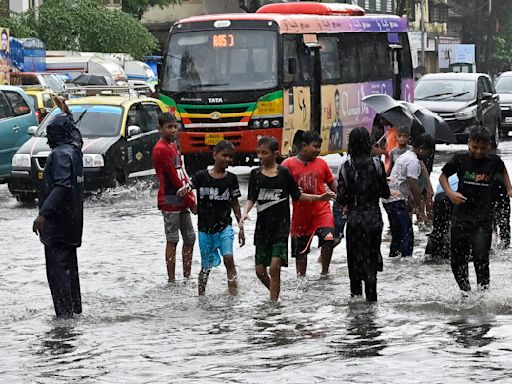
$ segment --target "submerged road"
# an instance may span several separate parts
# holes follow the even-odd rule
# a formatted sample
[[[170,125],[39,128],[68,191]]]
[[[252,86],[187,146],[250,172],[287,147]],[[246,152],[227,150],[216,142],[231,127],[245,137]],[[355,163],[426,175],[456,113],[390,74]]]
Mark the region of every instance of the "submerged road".
[[[8,192],[6,185],[0,185],[0,362],[0,383],[165,383],[196,382],[203,383],[321,382],[380,383],[507,382],[512,376],[510,358],[512,339],[512,263],[510,250],[494,251],[491,257],[491,289],[487,292],[473,292],[468,299],[461,299],[448,262],[433,264],[423,257],[426,235],[417,230],[414,258],[388,259],[389,236],[384,235],[384,271],[378,275],[379,303],[372,304],[350,298],[344,240],[335,251],[329,279],[319,279],[318,249],[312,249],[307,279],[296,279],[293,260],[283,272],[281,302],[278,306],[268,303],[268,293],[255,276],[252,240],[256,215],[247,224],[248,243],[244,248],[235,247],[235,259],[239,274],[239,294],[235,297],[228,296],[224,267],[212,271],[205,299],[198,299],[195,281],[168,286],[165,268],[163,220],[156,206],[156,191],[143,182],[88,198],[85,207],[84,243],[78,251],[84,313],[72,320],[55,320],[45,273],[43,247],[31,230],[37,208],[19,204]],[[440,169],[451,153],[465,146],[439,146],[432,181],[436,184]],[[500,143],[500,153],[512,173],[512,140]],[[248,177],[248,169],[238,168],[239,178],[245,199]],[[192,274],[196,277],[200,267],[198,248],[196,244]],[[471,283],[475,284],[474,270],[471,266]]]

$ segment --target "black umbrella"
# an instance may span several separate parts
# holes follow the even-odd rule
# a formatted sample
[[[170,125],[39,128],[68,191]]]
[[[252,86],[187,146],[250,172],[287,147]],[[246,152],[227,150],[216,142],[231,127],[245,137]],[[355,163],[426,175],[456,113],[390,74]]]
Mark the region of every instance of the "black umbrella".
[[[364,97],[362,100],[396,128],[404,127],[410,129],[412,138],[426,131],[420,122],[407,106],[405,106],[398,101],[387,95],[383,94],[374,94]]]
[[[424,107],[414,103],[404,102],[400,102],[408,108],[411,113],[420,121],[424,128],[426,133],[428,133],[437,140],[435,141],[452,144],[457,142],[448,124],[444,120],[444,119],[437,114],[429,110]]]
[[[74,84],[87,86],[88,85],[98,85],[113,86],[117,85],[115,81],[109,76],[98,75],[83,73],[76,77],[73,81]]]

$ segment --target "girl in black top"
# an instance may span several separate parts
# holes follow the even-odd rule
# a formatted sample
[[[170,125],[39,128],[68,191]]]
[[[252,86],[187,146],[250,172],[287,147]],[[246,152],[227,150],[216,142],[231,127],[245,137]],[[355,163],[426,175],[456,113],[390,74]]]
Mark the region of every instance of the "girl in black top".
[[[349,272],[351,295],[356,296],[362,295],[362,282],[365,282],[366,301],[377,301],[376,281],[378,271],[382,271],[383,265],[380,249],[383,223],[379,206],[379,198],[389,198],[390,194],[383,163],[379,160],[375,161],[371,156],[371,143],[368,131],[364,127],[352,129],[349,136],[348,151],[350,158],[341,166],[345,168],[340,171],[337,201],[348,211],[346,235],[347,257]]]

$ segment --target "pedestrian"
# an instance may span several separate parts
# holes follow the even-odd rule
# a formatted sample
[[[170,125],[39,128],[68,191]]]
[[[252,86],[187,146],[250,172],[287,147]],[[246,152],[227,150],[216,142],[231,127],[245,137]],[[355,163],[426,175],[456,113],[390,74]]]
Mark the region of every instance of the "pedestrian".
[[[182,255],[183,265],[183,275],[185,279],[190,279],[195,233],[189,212],[196,213],[196,204],[194,194],[188,193],[181,196],[176,195],[178,190],[189,183],[189,179],[182,165],[181,156],[176,142],[177,138],[177,122],[175,116],[170,113],[164,113],[158,118],[160,138],[153,150],[153,165],[159,182],[158,199],[158,207],[163,216],[166,241],[165,257],[169,284],[173,284],[175,280],[175,271],[176,253],[180,231],[183,239]]]
[[[273,137],[266,136],[258,140],[257,153],[260,163],[260,167],[252,170],[250,175],[248,189],[248,196],[242,220],[244,222],[253,206],[257,203],[257,219],[254,238],[256,273],[261,282],[270,290],[270,301],[277,301],[280,293],[280,277],[281,267],[288,267],[288,241],[290,226],[290,213],[289,196],[294,200],[309,201],[327,201],[334,197],[334,193],[325,193],[321,195],[314,195],[302,193],[287,168],[276,164],[276,158],[278,154],[278,141]]]
[[[410,129],[408,128],[402,127],[397,130],[396,134],[396,138],[397,146],[389,151],[389,156],[390,170],[392,169],[395,163],[400,156],[407,151],[411,151],[413,146],[409,145],[411,138]]]
[[[378,156],[384,155],[386,174],[389,175],[391,171],[392,167],[391,159],[390,155],[392,150],[397,147],[397,136],[398,128],[378,113],[375,117],[372,132],[371,139],[373,143],[372,152],[373,155]]]
[[[468,142],[468,151],[455,154],[443,168],[439,181],[445,193],[455,206],[451,223],[451,267],[456,281],[462,292],[469,292],[471,288],[469,280],[468,263],[471,254],[475,267],[478,286],[483,289],[487,289],[490,283],[489,264],[489,254],[492,237],[492,211],[493,201],[496,195],[498,179],[502,180],[508,196],[512,196],[512,188],[507,171],[503,162],[499,156],[489,153],[491,148],[491,136],[489,130],[479,126],[471,129]],[[447,178],[456,173],[459,179],[457,192],[453,191],[450,186]]]
[[[379,204],[379,198],[390,198],[390,191],[387,181],[384,165],[380,159],[371,156],[372,147],[368,131],[364,127],[352,129],[349,135],[348,151],[350,158],[342,166],[338,180],[337,202],[348,211],[346,234],[347,260],[350,282],[351,297],[362,295],[362,282],[365,282],[365,293],[367,301],[377,301],[377,272],[384,270],[380,249],[383,225]]]
[[[318,236],[321,249],[322,268],[321,275],[324,276],[328,275],[334,244],[334,219],[329,201],[304,201],[294,200],[291,227],[291,235],[292,257],[296,259],[296,271],[298,276],[305,276],[307,267],[307,257],[313,237]],[[323,195],[326,191],[325,184],[332,191],[337,191],[337,183],[329,167],[325,161],[318,157],[323,140],[317,132],[308,131],[303,134],[301,147],[298,155],[285,160],[282,165],[287,167],[292,176],[304,193],[318,195]]]
[[[226,170],[232,163],[235,151],[234,144],[224,139],[215,145],[213,149],[214,167],[210,170],[204,169],[194,175],[189,185],[185,187],[181,193],[193,189],[197,189],[198,205],[198,220],[199,242],[201,257],[201,268],[198,280],[198,289],[200,297],[205,294],[208,278],[212,268],[219,266],[221,262],[221,255],[227,272],[228,289],[231,294],[237,294],[237,274],[233,254],[234,230],[232,226],[231,211],[235,214],[236,219],[239,224],[242,216],[238,199],[241,195],[236,175]],[[245,238],[243,226],[239,226],[239,243],[241,247],[245,244]]]
[[[418,180],[422,172],[421,168],[420,159],[426,157],[433,149],[435,144],[433,138],[428,134],[423,133],[415,137],[412,142],[413,149],[402,154],[396,161],[391,172],[389,183],[390,189],[401,191],[400,195],[394,195],[384,201],[384,207],[388,215],[392,237],[389,257],[395,257],[400,254],[403,257],[412,256],[413,248],[414,237],[411,217],[409,211],[409,205],[414,209],[419,207],[421,203],[421,197],[418,185]]]
[[[428,241],[425,250],[425,255],[437,259],[450,259],[450,241],[449,237],[450,229],[450,223],[453,210],[453,204],[447,196],[440,184],[436,191],[433,206],[433,227],[432,231],[428,236]],[[458,180],[457,175],[451,175],[448,180],[452,191],[456,192],[458,187]]]
[[[63,98],[56,97],[55,102],[62,112],[56,115],[46,129],[47,140],[51,150],[46,161],[43,178],[40,184],[38,201],[39,213],[33,224],[33,231],[37,234],[44,245],[47,277],[51,292],[56,315],[60,318],[72,318],[74,314],[82,314],[82,309],[78,265],[77,260],[77,248],[81,246],[83,225],[83,173],[82,138],[76,127],[71,114]]]

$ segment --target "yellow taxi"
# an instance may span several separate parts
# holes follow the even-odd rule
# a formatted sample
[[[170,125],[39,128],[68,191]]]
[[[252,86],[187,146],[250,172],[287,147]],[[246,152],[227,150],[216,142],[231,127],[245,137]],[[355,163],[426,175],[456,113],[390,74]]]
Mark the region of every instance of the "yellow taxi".
[[[53,98],[58,95],[48,90],[39,89],[35,88],[33,89],[29,88],[25,90],[26,94],[32,99],[34,103],[34,107],[37,118],[40,123],[44,118],[55,106]]]
[[[66,102],[83,137],[84,187],[87,192],[126,183],[131,178],[153,174],[152,159],[152,149],[159,139],[158,126],[158,118],[161,113],[168,111],[168,106],[159,100],[147,97],[123,96],[100,96],[71,99]],[[33,137],[24,144],[14,156],[12,176],[9,182],[9,189],[19,200],[27,201],[37,196],[37,185],[42,176],[47,157],[50,151],[45,135],[46,128],[56,115],[61,111],[55,107],[38,127],[33,127],[32,133]]]

